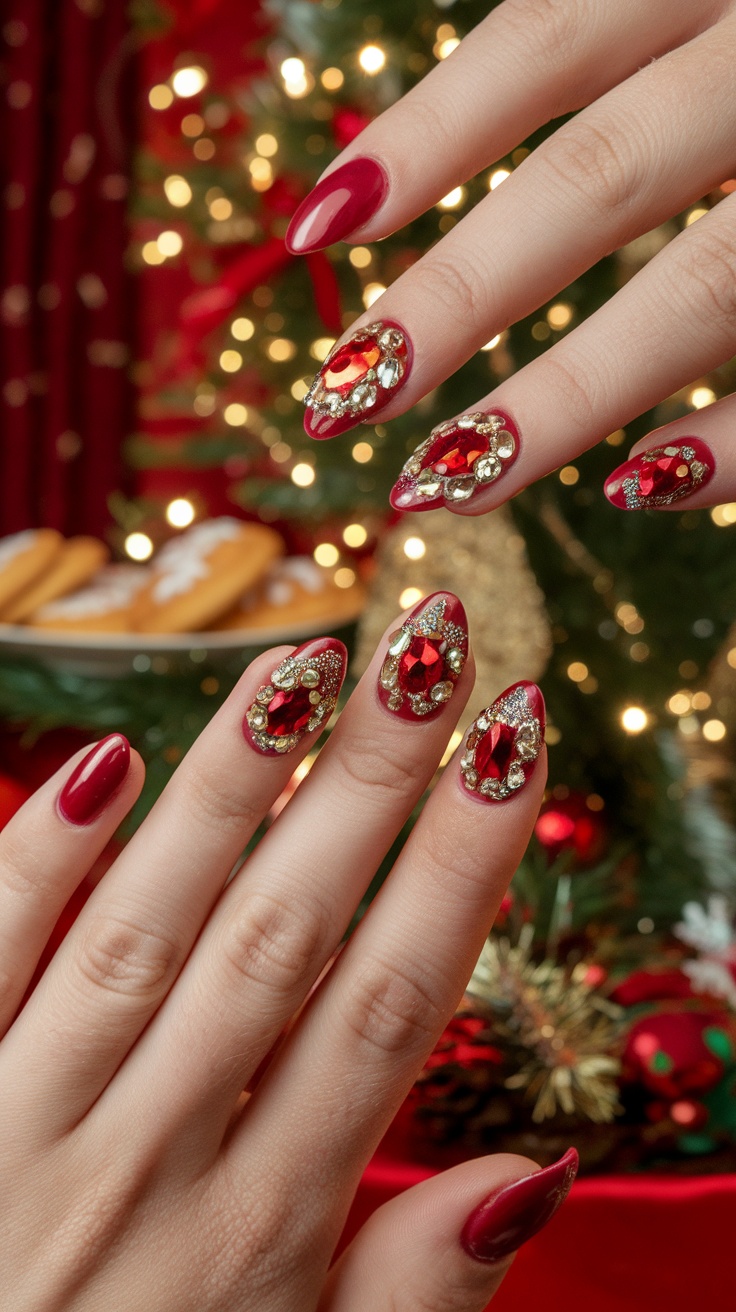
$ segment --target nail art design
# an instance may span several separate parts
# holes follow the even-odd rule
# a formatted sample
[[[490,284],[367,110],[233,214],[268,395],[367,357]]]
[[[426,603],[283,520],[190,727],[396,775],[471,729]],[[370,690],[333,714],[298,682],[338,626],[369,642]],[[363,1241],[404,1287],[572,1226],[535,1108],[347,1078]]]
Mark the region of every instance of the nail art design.
[[[271,674],[270,682],[259,689],[243,720],[243,732],[252,745],[265,754],[282,755],[294,749],[306,733],[322,726],[332,715],[345,674],[347,655],[344,645],[336,639],[322,638],[305,643],[284,659]]]
[[[295,254],[308,253],[322,248],[346,237],[367,223],[379,209],[388,192],[388,176],[378,161],[365,157],[359,157],[343,165],[317,184],[297,209],[289,225],[285,240],[288,249]]]
[[[468,791],[486,800],[500,802],[514,795],[527,781],[532,773],[544,741],[545,709],[541,690],[534,684],[522,680],[508,689],[477,717],[470,729],[460,766],[463,783]]]
[[[434,593],[418,605],[399,629],[390,636],[387,654],[379,675],[379,695],[384,705],[405,720],[424,718],[439,711],[451,697],[466,660],[468,652],[467,618],[461,602],[452,593]]]
[[[715,471],[715,460],[712,452],[705,442],[695,437],[684,437],[640,453],[617,468],[605,482],[604,491],[610,502],[618,508],[632,510],[640,508],[667,506],[688,495],[709,481]]]
[[[515,461],[519,447],[519,433],[513,421],[503,413],[478,411],[442,423],[433,429],[429,437],[419,445],[406,463],[390,495],[391,504],[398,510],[425,510],[444,505],[449,507],[466,502],[478,492],[498,480]]]
[[[338,345],[327,356],[304,398],[306,408],[305,429],[310,436],[321,439],[332,437],[345,431],[364,419],[372,420],[374,414],[385,406],[407,379],[411,365],[411,349],[408,336],[398,325],[388,321],[377,321],[354,334],[349,340]]]
[[[577,1173],[579,1159],[575,1148],[570,1148],[561,1159],[546,1168],[513,1182],[487,1198],[469,1217],[461,1236],[462,1246],[470,1256],[485,1262],[495,1262],[513,1253],[549,1222],[567,1197]]]
[[[81,826],[89,824],[101,814],[126,776],[130,765],[130,747],[127,739],[122,734],[113,734],[98,742],[77,765],[60,792],[57,805],[61,816],[70,823]]]

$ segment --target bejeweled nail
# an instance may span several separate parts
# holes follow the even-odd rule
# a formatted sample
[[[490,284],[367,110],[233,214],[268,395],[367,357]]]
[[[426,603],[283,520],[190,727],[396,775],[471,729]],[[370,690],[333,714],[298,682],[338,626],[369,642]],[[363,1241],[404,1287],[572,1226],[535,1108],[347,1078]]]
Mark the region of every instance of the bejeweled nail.
[[[81,826],[91,823],[101,814],[126,776],[130,765],[130,747],[127,739],[122,734],[113,734],[98,742],[77,765],[65,783],[58,797],[57,806],[62,817],[70,823]]]
[[[302,644],[272,671],[269,682],[260,687],[243,720],[243,734],[252,746],[267,755],[282,755],[294,749],[306,733],[322,727],[333,712],[346,671],[347,653],[343,644],[335,638],[317,638]]]
[[[578,1153],[571,1147],[561,1159],[546,1168],[507,1185],[489,1196],[468,1218],[461,1236],[462,1246],[470,1256],[485,1262],[499,1261],[514,1252],[547,1224],[568,1196],[578,1170]]]
[[[358,157],[347,162],[318,183],[297,209],[289,225],[285,241],[288,249],[296,254],[309,253],[341,240],[366,224],[380,208],[388,191],[388,175],[378,161],[365,157]]]
[[[534,682],[520,681],[510,687],[477,717],[469,731],[460,765],[462,782],[467,790],[479,799],[501,802],[515,795],[530,778],[543,745],[545,726],[545,706],[541,691]]]
[[[390,494],[390,502],[396,509],[413,511],[462,505],[499,480],[515,461],[519,448],[519,435],[517,427],[508,415],[498,411],[476,411],[442,423],[436,427],[407,460]]]
[[[405,330],[389,320],[375,322],[357,331],[347,340],[337,345],[326,358],[304,398],[306,408],[305,429],[310,436],[320,439],[334,437],[364,420],[372,423],[374,416],[384,408],[408,379],[412,360],[411,344]]]
[[[609,476],[604,485],[605,494],[609,501],[618,508],[630,510],[651,507],[665,507],[687,496],[707,483],[715,471],[715,458],[709,446],[700,439],[693,437],[682,437],[640,453],[622,464]]]
[[[468,655],[467,617],[461,602],[453,593],[437,592],[422,600],[389,639],[388,650],[380,671],[378,689],[380,699],[385,706],[404,720],[413,721],[437,714],[451,697]]]

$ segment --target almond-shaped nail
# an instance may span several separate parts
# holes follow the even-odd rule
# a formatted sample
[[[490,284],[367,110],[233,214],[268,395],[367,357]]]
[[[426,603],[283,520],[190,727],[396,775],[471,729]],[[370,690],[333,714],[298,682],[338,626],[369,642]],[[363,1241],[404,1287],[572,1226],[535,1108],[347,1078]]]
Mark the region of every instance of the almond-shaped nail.
[[[97,818],[109,803],[126,776],[130,765],[130,748],[127,739],[122,734],[113,734],[98,742],[77,765],[60,792],[57,803],[60,814],[69,823],[80,826],[87,825]]]
[[[388,649],[380,671],[378,689],[380,700],[386,708],[408,722],[423,719],[438,713],[451,697],[468,655],[468,628],[465,610],[458,598],[452,593],[438,592],[420,602],[403,623],[389,638]]]
[[[298,647],[272,671],[269,682],[260,687],[243,720],[243,733],[249,743],[263,754],[280,755],[293,751],[307,732],[323,727],[333,712],[346,672],[347,652],[344,645],[335,638],[318,638],[307,642]]]
[[[467,502],[501,478],[514,462],[518,454],[520,441],[517,427],[508,415],[496,410],[487,412],[476,411],[442,423],[436,427],[407,460],[390,495],[391,504],[398,510],[421,511],[443,506],[450,508]]]
[[[374,416],[383,409],[406,382],[411,369],[412,351],[410,340],[404,329],[391,320],[375,322],[356,332],[347,340],[337,345],[326,358],[304,398],[306,412],[304,425],[308,435],[318,439],[331,438],[353,427],[361,421],[373,422]]]
[[[578,1153],[571,1147],[560,1160],[548,1167],[512,1183],[490,1195],[468,1218],[461,1236],[462,1246],[470,1256],[484,1262],[496,1262],[510,1255],[548,1223],[568,1196],[578,1169]]]
[[[481,801],[500,802],[513,797],[531,777],[543,745],[546,719],[544,700],[540,689],[533,683],[521,681],[510,687],[477,717],[469,731],[460,765],[462,782],[467,790]]]
[[[387,173],[377,161],[366,157],[359,157],[344,164],[318,183],[297,209],[289,225],[285,239],[288,250],[296,254],[309,253],[341,240],[366,224],[377,212],[387,195],[389,183]]]
[[[715,458],[709,446],[697,437],[682,437],[640,453],[620,466],[609,476],[604,485],[605,494],[609,501],[618,508],[631,510],[650,507],[666,507],[687,496],[707,483],[715,471]]]

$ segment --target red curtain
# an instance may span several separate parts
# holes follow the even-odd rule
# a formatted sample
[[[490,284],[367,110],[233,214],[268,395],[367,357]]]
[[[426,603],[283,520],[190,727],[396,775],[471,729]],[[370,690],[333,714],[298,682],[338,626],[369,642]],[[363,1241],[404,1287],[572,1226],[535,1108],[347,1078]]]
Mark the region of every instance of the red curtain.
[[[132,283],[125,269],[126,215],[135,124],[134,41],[126,18],[127,0],[5,0],[2,24],[4,102],[0,111],[0,150],[3,156],[3,202],[0,208],[2,391],[0,398],[0,534],[35,525],[101,534],[109,520],[106,497],[123,482],[121,443],[132,425],[133,401],[129,370],[132,333]]]

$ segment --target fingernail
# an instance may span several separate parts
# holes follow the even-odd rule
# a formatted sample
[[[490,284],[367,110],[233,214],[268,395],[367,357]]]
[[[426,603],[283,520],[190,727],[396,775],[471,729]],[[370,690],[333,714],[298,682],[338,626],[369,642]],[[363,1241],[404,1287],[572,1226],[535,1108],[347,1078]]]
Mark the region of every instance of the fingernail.
[[[640,453],[615,469],[604,484],[605,496],[618,508],[632,510],[640,508],[667,506],[687,496],[707,483],[715,471],[715,459],[712,451],[703,440],[693,437],[683,437]]]
[[[272,671],[269,683],[261,686],[244,717],[242,727],[246,741],[262,753],[270,755],[282,755],[294,749],[306,733],[323,726],[332,714],[346,672],[347,654],[345,646],[335,638],[318,638],[302,644]]]
[[[331,438],[365,420],[372,422],[374,415],[386,405],[407,380],[411,369],[412,355],[411,343],[406,333],[398,324],[388,320],[375,322],[357,332],[348,340],[335,347],[326,358],[304,398],[306,408],[305,429],[310,436],[320,439]]]
[[[508,799],[520,790],[531,776],[544,741],[545,721],[545,706],[541,691],[534,683],[520,681],[509,688],[478,716],[470,728],[460,766],[462,780],[467,790],[479,799],[498,802]]]
[[[96,744],[78,764],[64,785],[58,797],[58,810],[64,819],[75,825],[88,825],[101,814],[126,776],[130,762],[130,748],[127,739],[122,734],[112,734]]]
[[[381,703],[401,718],[410,721],[427,718],[439,712],[452,695],[467,658],[468,646],[467,618],[463,605],[453,593],[437,592],[420,602],[400,627],[389,637],[388,650],[379,675],[378,690]]]
[[[495,1262],[514,1252],[547,1224],[565,1200],[577,1173],[579,1159],[575,1148],[570,1148],[560,1160],[550,1166],[512,1183],[488,1197],[468,1218],[461,1236],[462,1246],[471,1257],[487,1262]]]
[[[434,428],[428,438],[418,446],[404,466],[390,494],[391,504],[398,510],[425,510],[443,506],[450,508],[467,502],[499,479],[515,461],[519,448],[519,435],[517,427],[508,415],[497,411],[487,412],[477,411],[443,423]]]
[[[287,248],[294,254],[308,253],[322,248],[346,237],[362,226],[377,212],[387,195],[389,182],[387,173],[376,160],[360,156],[343,165],[317,184],[296,211],[289,225],[285,239]]]

